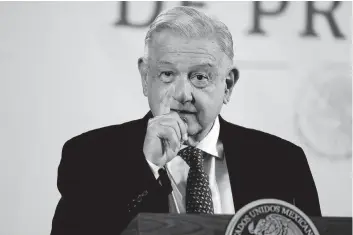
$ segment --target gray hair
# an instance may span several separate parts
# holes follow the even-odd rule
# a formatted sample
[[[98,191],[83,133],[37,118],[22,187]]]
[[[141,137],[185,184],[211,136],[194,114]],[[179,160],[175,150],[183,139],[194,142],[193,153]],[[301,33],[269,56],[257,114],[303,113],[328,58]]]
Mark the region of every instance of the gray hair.
[[[185,37],[190,38],[203,38],[211,36],[215,36],[215,38],[221,51],[225,53],[229,58],[232,62],[234,56],[233,47],[233,43],[232,36],[228,29],[226,25],[217,19],[209,16],[191,7],[179,6],[180,7],[175,7],[168,10],[164,11],[157,16],[150,26],[145,38],[145,46],[146,48],[152,36],[155,32],[159,32],[165,29],[169,29],[178,33]]]

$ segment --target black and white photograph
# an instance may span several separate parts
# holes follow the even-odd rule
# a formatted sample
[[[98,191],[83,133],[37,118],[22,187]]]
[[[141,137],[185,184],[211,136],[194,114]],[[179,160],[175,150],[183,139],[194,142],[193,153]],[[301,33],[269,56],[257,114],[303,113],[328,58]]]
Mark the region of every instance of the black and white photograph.
[[[103,235],[162,234],[289,235],[352,235],[352,1],[69,1],[0,2],[0,98],[1,110],[0,133],[0,235]]]

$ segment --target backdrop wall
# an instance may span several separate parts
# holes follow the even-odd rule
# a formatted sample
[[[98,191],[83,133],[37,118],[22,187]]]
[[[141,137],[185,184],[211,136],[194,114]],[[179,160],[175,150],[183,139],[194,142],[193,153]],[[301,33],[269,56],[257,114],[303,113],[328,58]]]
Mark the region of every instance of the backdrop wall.
[[[143,54],[144,38],[147,29],[144,25],[153,17],[155,11],[182,4],[181,2],[160,3],[146,2],[137,2],[125,4],[114,2],[79,2],[41,3],[1,2],[0,7],[0,183],[0,235],[28,235],[49,234],[53,214],[60,196],[56,188],[57,170],[64,141],[87,130],[140,118],[148,111],[148,103],[142,92],[136,59]],[[231,101],[222,111],[223,117],[230,122],[272,133],[302,146],[307,156],[318,189],[323,215],[330,216],[352,216],[351,154],[352,148],[352,102],[351,49],[352,7],[351,2],[343,2],[336,5],[331,2],[316,2],[312,5],[304,2],[264,2],[257,6],[251,2],[198,2],[198,8],[219,18],[228,26],[233,35],[235,47],[235,63],[240,71],[240,79],[234,90]]]

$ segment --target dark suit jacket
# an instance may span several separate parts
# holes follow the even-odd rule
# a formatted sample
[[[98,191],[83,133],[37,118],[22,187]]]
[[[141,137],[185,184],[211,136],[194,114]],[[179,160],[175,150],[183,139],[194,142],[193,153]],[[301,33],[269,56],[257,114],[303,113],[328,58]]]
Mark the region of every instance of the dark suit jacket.
[[[60,235],[119,234],[139,212],[168,213],[168,195],[155,178],[145,158],[142,150],[148,119],[152,117],[150,111],[144,118],[119,125],[111,126],[87,132],[71,139],[65,143],[62,152],[62,157],[58,170],[58,188],[62,196],[57,206],[52,224],[52,235]],[[302,149],[289,142],[269,134],[235,125],[227,122],[220,116],[220,138],[223,143],[230,179],[235,209],[237,211],[251,201],[264,198],[274,198],[283,200],[295,205],[310,216],[321,216],[317,191],[304,153]]]

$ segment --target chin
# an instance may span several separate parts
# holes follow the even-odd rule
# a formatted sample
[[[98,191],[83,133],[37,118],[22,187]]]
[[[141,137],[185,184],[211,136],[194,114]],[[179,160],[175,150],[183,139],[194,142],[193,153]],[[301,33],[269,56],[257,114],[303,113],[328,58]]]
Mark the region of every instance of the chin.
[[[188,123],[188,131],[187,129],[188,135],[192,136],[196,136],[197,135],[201,132],[202,132],[202,127],[197,123],[189,123],[188,121],[187,125]]]
[[[188,130],[187,131],[190,136],[192,136],[196,135],[201,132],[203,128],[202,127],[198,121],[197,115],[191,114],[193,115],[180,115],[180,117],[185,120],[188,126]]]

